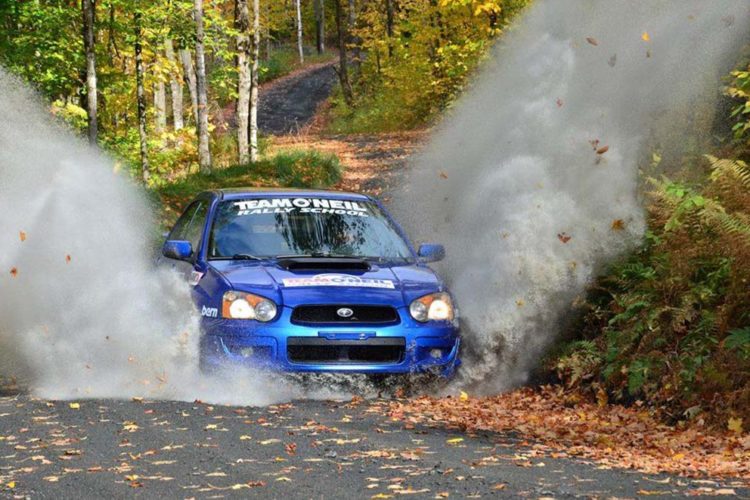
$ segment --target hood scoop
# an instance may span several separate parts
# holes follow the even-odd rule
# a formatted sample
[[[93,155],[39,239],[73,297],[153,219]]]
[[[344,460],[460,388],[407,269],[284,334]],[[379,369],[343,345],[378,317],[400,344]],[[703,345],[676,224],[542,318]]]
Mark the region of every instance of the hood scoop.
[[[329,258],[307,257],[296,257],[292,258],[279,259],[277,263],[282,268],[291,271],[298,271],[311,270],[318,271],[322,270],[335,271],[370,271],[372,268],[369,262],[361,259],[353,258]]]

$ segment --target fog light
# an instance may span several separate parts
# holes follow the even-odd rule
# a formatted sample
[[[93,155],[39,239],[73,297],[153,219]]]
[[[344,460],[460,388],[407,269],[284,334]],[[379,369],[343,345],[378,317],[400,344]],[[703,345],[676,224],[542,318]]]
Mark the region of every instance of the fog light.
[[[438,359],[442,357],[442,350],[440,349],[432,349],[430,352],[430,356],[435,359]]]
[[[254,353],[254,351],[252,347],[245,347],[240,350],[240,352],[241,356],[246,357],[244,358],[251,357]]]

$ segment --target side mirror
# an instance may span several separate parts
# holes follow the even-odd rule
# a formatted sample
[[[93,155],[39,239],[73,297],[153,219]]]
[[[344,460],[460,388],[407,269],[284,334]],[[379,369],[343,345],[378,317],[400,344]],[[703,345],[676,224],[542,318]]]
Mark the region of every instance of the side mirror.
[[[163,246],[162,251],[163,256],[171,259],[180,260],[187,260],[192,256],[193,252],[192,246],[190,242],[181,240],[167,240]]]
[[[445,249],[443,245],[437,244],[421,244],[418,250],[418,256],[422,261],[426,263],[439,261],[445,258]]]

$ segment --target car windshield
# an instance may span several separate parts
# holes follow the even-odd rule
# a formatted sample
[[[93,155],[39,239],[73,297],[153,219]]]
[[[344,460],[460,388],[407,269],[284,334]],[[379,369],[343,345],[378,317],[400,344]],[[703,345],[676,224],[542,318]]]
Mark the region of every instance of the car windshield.
[[[390,220],[376,204],[370,202],[313,197],[279,197],[225,201],[218,206],[211,232],[209,243],[209,259],[276,258],[286,256],[347,257],[409,260],[412,256],[409,248]]]

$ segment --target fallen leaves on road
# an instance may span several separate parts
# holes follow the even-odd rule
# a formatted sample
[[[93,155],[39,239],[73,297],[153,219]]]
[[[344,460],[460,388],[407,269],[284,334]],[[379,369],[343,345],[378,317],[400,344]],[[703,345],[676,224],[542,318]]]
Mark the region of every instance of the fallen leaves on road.
[[[391,418],[403,421],[408,420],[431,426],[442,426],[453,429],[504,432],[517,432],[538,443],[529,443],[536,450],[557,457],[580,457],[597,460],[604,466],[630,468],[649,473],[669,472],[694,477],[709,475],[750,479],[750,433],[739,434],[735,429],[723,431],[711,430],[695,425],[682,430],[663,424],[642,408],[572,401],[568,394],[556,387],[548,386],[537,390],[526,388],[496,396],[481,398],[470,397],[466,399],[458,397],[436,398],[424,396],[419,398],[391,403],[389,413]],[[448,439],[448,444],[460,443],[461,438]]]

